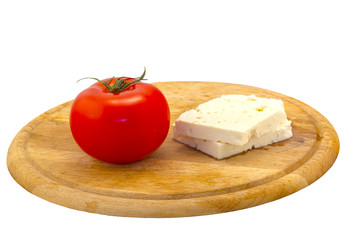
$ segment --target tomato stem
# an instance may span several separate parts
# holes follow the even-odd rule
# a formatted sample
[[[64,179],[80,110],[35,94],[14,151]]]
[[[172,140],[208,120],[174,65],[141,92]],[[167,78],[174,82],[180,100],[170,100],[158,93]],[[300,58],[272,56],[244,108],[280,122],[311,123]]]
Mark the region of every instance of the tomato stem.
[[[137,78],[125,77],[126,76],[118,77],[111,86],[110,84],[109,86],[109,82],[113,80],[116,77],[113,77],[105,81],[99,80],[98,78],[88,77],[82,78],[77,81],[79,81],[85,79],[92,79],[97,81],[106,87],[109,92],[112,93],[119,93],[123,91],[131,85],[142,80],[146,80],[144,77],[146,73],[146,68],[144,68],[144,71],[141,76]],[[124,79],[132,79],[131,81],[127,81]]]

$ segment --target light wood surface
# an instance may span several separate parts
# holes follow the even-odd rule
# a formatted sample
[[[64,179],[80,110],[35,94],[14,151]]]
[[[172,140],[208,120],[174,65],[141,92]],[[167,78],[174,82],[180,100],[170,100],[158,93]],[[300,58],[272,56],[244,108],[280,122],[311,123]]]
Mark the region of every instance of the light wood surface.
[[[335,161],[339,151],[339,141],[336,132],[326,118],[309,106],[293,98],[271,91],[243,85],[209,82],[165,82],[153,84],[163,91],[169,103],[171,112],[171,124],[183,112],[213,98],[226,94],[255,94],[260,97],[283,99],[288,117],[292,122],[293,135],[291,139],[247,152],[222,160],[217,160],[171,139],[171,131],[162,146],[150,156],[136,163],[125,165],[114,165],[105,163],[92,158],[83,153],[73,140],[69,126],[68,118],[71,101],[58,106],[37,117],[23,128],[14,139],[8,151],[7,163],[10,173],[19,184],[31,193],[56,204],[83,211],[110,215],[138,217],[179,217],[212,214],[244,209],[266,203],[289,195],[309,185],[325,174]]]

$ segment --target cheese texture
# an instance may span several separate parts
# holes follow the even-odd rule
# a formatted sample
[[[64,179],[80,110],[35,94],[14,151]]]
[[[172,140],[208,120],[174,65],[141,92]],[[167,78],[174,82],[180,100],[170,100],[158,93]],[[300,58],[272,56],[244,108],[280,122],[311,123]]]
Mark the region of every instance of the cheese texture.
[[[287,120],[283,102],[280,100],[274,99],[260,98],[253,95],[248,96],[242,95],[225,95],[202,104],[196,108],[182,113],[176,121],[173,131],[173,138],[178,141],[198,149],[216,158],[221,159],[250,149],[254,147],[260,147],[292,137],[291,126],[291,122]]]
[[[283,103],[281,100],[260,98],[253,95],[249,96],[239,95],[226,95],[201,104],[195,109],[190,110],[181,114],[175,123],[179,135],[226,143],[237,145],[243,145],[247,143],[252,136],[261,136],[272,129],[276,129],[287,121]]]
[[[236,145],[225,143],[195,138],[190,137],[177,134],[176,127],[173,127],[173,139],[190,146],[215,158],[220,159],[226,158],[240,153],[254,148],[258,148],[277,142],[290,138],[292,134],[290,122],[288,122],[274,130],[271,130],[261,136],[255,136],[249,140],[246,144],[242,145]]]

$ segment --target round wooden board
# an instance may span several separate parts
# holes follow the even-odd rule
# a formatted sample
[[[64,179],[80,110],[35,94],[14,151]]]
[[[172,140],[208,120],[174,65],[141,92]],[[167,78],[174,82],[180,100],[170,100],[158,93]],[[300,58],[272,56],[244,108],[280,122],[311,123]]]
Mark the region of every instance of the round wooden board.
[[[121,165],[108,164],[92,158],[83,153],[73,140],[70,130],[68,120],[71,101],[58,106],[39,116],[24,127],[13,140],[8,152],[7,163],[9,171],[15,180],[28,191],[51,202],[78,210],[109,215],[139,217],[179,217],[212,214],[244,209],[272,201],[296,192],[317,180],[332,166],[339,152],[339,141],[336,132],[327,119],[314,109],[297,100],[281,94],[267,90],[243,85],[209,82],[164,82],[153,84],[163,91],[169,103],[171,111],[171,124],[183,112],[195,107],[199,104],[225,94],[255,94],[260,97],[283,99],[288,117],[292,122],[293,138],[222,160],[217,160],[187,146],[173,140],[171,128],[167,138],[161,147],[147,158],[133,164]]]

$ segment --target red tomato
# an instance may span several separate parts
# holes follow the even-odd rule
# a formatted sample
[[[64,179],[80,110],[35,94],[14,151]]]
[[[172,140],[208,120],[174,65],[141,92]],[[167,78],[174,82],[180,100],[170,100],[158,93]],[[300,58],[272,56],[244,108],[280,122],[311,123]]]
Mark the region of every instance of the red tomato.
[[[169,107],[165,97],[160,90],[153,85],[141,82],[137,78],[116,78],[106,79],[102,81],[94,84],[80,93],[75,99],[72,105],[70,113],[70,125],[73,136],[80,148],[89,155],[100,160],[111,163],[130,163],[140,160],[154,152],[164,141],[168,133],[170,121]],[[124,84],[128,84],[122,91],[110,89],[120,82],[124,88]],[[144,70],[142,77],[146,74]],[[134,79],[135,83],[131,84]]]

